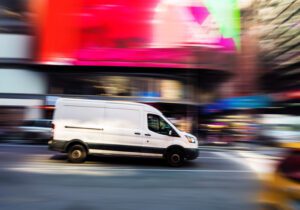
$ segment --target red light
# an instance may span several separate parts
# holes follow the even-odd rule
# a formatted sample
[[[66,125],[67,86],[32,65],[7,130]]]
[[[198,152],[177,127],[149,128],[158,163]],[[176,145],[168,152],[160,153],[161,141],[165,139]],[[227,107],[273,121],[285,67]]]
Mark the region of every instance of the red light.
[[[300,98],[300,91],[299,90],[297,91],[292,91],[287,93],[286,96],[288,99],[295,99]]]
[[[37,106],[33,108],[48,110],[54,110],[55,108],[55,106]]]

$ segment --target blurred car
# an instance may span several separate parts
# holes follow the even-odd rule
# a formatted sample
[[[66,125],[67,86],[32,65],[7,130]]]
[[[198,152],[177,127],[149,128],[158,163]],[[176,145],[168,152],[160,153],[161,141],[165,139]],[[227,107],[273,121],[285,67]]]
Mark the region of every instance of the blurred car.
[[[271,145],[280,145],[281,143],[288,142],[295,142],[299,140],[300,138],[300,118],[299,116],[279,115],[263,115],[262,119],[262,123],[260,131],[258,134],[258,139],[261,143]]]
[[[35,120],[26,120],[20,128],[22,135],[23,139],[35,143],[43,143],[47,144],[48,140],[50,140],[52,136],[51,127],[52,120],[42,119],[37,119]]]
[[[271,174],[267,175],[263,180],[263,190],[259,197],[259,201],[263,210],[300,210],[300,142],[295,143],[286,143],[282,144],[288,151],[285,157],[281,160],[277,166],[275,171]]]

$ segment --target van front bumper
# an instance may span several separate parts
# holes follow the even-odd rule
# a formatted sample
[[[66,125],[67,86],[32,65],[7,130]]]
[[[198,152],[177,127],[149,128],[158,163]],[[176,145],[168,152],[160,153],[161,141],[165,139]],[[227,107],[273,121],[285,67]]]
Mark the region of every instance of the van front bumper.
[[[192,160],[197,158],[199,155],[199,150],[198,148],[194,148],[192,149],[185,149],[185,156],[188,160]]]
[[[65,147],[66,141],[53,140],[49,140],[51,141],[48,141],[48,149],[54,151],[64,152],[65,151]]]

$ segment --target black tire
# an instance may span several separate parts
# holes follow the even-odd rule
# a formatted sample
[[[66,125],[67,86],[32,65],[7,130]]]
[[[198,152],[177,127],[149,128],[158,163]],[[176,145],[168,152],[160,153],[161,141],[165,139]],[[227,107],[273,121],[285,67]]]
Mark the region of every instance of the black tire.
[[[74,163],[83,163],[85,160],[87,156],[87,152],[84,146],[83,146],[79,144],[74,144],[76,145],[72,145],[68,150],[68,158],[69,162]]]
[[[184,161],[184,152],[180,149],[173,149],[169,151],[168,151],[165,158],[166,158],[166,160],[168,164],[169,165],[173,167],[179,167],[183,165]]]

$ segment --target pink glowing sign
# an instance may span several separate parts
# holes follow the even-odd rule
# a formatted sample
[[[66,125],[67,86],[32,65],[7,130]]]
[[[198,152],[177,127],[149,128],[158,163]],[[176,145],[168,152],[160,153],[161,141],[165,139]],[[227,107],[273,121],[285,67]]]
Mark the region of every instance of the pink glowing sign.
[[[238,48],[236,32],[232,34],[229,26],[234,22],[228,17],[237,0],[218,0],[218,4],[208,0],[73,0],[49,0],[45,25],[47,31],[46,36],[41,38],[43,49],[41,53],[41,61],[71,61],[76,65],[124,65],[153,66],[172,66],[187,67],[188,63],[198,62],[194,58],[200,56],[194,55],[202,48],[222,53],[233,52]],[[203,63],[207,62],[203,56]],[[56,45],[52,44],[55,40]]]
[[[181,46],[191,45],[196,46],[201,46],[219,48],[225,50],[234,50],[235,48],[233,40],[224,38],[219,29],[218,23],[205,5],[200,0],[196,1],[185,0],[181,1],[162,0],[158,5],[155,12],[153,30],[154,30],[153,45],[166,47]]]
[[[140,1],[126,0],[122,1],[110,0],[109,4],[104,1],[95,0],[86,2],[81,14],[81,48],[99,47],[104,48],[109,48],[114,47],[118,48],[131,47],[175,47],[188,45],[188,44],[209,46],[210,45],[221,48],[234,49],[234,43],[223,37],[219,29],[218,24],[213,16],[205,5],[200,0],[194,1],[187,0],[175,1],[166,0],[144,1]]]

